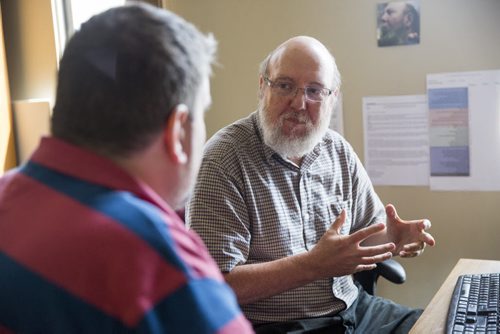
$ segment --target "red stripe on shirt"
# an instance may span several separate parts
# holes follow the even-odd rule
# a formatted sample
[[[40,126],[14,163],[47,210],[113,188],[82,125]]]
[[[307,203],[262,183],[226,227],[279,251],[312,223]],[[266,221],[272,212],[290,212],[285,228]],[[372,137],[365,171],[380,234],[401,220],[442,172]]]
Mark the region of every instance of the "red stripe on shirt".
[[[107,313],[120,319],[129,326],[135,325],[147,311],[163,298],[182,286],[186,281],[184,274],[168,263],[151,247],[132,232],[112,219],[81,204],[21,174],[17,174],[20,189],[30,189],[29,193],[21,194],[16,202],[21,208],[13,208],[3,213],[5,219],[0,226],[0,249],[15,260],[52,282]],[[55,212],[44,207],[44,203],[58,203],[65,212]],[[141,273],[141,275],[129,275],[129,273]]]
[[[176,249],[177,253],[184,262],[190,264],[193,271],[192,274],[195,278],[210,277],[215,280],[222,281],[224,280],[215,262],[210,255],[203,242],[196,232],[192,230],[188,230],[183,224],[169,224],[169,229],[172,236],[176,243]],[[164,218],[170,223],[171,219]]]
[[[13,334],[13,332],[8,329],[4,327],[0,324],[0,334]]]

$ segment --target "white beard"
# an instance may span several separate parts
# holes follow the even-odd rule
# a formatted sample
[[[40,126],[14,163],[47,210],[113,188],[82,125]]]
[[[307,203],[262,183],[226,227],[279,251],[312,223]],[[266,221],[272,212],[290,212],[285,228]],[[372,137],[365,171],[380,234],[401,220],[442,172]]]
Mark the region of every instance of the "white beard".
[[[291,111],[281,115],[279,119],[273,124],[269,117],[269,113],[266,111],[266,107],[260,100],[258,112],[260,119],[260,127],[262,132],[264,143],[271,148],[281,156],[285,158],[300,158],[311,152],[314,148],[321,140],[326,133],[330,122],[331,112],[321,112],[317,125],[314,125],[306,112]],[[283,124],[286,118],[294,118],[301,122],[305,122],[305,134],[292,133],[287,135],[282,132]]]

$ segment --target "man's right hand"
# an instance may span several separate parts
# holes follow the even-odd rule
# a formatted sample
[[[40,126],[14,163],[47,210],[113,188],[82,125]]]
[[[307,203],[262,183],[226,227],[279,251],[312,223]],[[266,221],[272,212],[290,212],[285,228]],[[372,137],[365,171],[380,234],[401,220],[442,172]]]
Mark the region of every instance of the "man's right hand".
[[[259,263],[240,265],[235,267],[231,272],[224,275],[227,281],[235,291],[240,304],[252,303],[304,285],[320,279],[343,276],[364,270],[373,269],[377,263],[391,258],[395,245],[390,243],[374,246],[361,246],[362,242],[369,237],[384,230],[385,226],[382,222],[360,230],[350,235],[341,235],[340,231],[345,221],[346,213],[342,212],[330,228],[321,238],[314,248],[310,251],[272,261]]]
[[[395,249],[394,243],[389,243],[373,246],[361,246],[363,241],[373,235],[384,230],[386,226],[381,222],[359,230],[349,235],[342,235],[340,232],[346,218],[346,213],[344,209],[332,225],[325,233],[314,248],[309,252],[307,257],[303,258],[307,263],[304,264],[316,278],[338,277],[355,273],[361,271],[374,269],[377,263],[384,261],[392,257],[392,253]]]

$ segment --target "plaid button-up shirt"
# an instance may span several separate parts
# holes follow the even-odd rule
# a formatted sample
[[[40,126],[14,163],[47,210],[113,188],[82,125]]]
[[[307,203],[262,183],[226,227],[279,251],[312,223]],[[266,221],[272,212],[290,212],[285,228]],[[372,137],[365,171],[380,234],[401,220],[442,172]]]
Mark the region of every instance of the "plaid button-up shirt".
[[[255,112],[249,116],[219,131],[207,144],[197,183],[188,208],[187,217],[188,225],[199,233],[222,272],[230,272],[235,266],[272,261],[311,250],[335,220],[342,210],[346,208],[347,218],[341,232],[347,234],[379,221],[385,221],[384,207],[374,190],[365,170],[349,144],[338,134],[329,130],[313,151],[305,156],[300,167],[284,159],[262,142],[258,114]],[[292,319],[321,316],[336,313],[350,306],[357,296],[357,290],[350,276],[319,280],[260,301],[241,306],[245,314],[253,323],[286,321]]]

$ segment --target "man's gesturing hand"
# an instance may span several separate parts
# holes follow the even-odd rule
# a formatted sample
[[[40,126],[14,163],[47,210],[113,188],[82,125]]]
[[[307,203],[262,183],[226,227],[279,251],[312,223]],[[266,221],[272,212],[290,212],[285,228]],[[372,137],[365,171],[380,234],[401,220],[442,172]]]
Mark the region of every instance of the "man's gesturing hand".
[[[385,229],[385,225],[380,223],[369,226],[349,235],[341,235],[340,232],[346,218],[345,210],[343,210],[340,215],[322,237],[314,248],[309,253],[307,257],[308,261],[307,265],[318,278],[337,277],[352,274],[360,271],[374,269],[377,263],[388,259],[392,257],[392,253],[395,249],[394,243],[387,243],[375,246],[362,246],[361,243],[370,236]]]
[[[396,244],[397,248],[395,253],[403,257],[414,257],[420,255],[423,251],[426,245],[435,246],[435,241],[432,235],[426,231],[431,227],[431,222],[427,219],[411,220],[409,221],[403,220],[399,217],[395,208],[391,203],[386,206],[387,222],[387,238]]]

